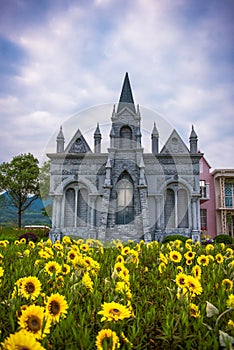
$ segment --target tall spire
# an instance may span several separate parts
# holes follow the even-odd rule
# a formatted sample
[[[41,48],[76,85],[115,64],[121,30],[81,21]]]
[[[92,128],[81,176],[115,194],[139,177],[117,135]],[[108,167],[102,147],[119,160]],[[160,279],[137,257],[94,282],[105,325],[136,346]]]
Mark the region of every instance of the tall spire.
[[[194,127],[192,124],[192,129],[189,140],[190,144],[190,153],[197,153],[197,146],[198,138],[196,133],[194,129]]]
[[[125,107],[127,107],[133,111],[135,114],[136,112],[133,97],[130,83],[128,73],[126,72],[125,76],[121,93],[118,106],[117,113],[122,109]]]
[[[101,151],[101,141],[102,137],[99,126],[99,123],[97,123],[97,125],[96,129],[94,133],[94,147],[95,153],[100,153]]]
[[[57,136],[56,143],[57,141],[57,153],[63,153],[64,151],[64,145],[65,141],[62,129],[62,126],[60,126],[60,130]]]

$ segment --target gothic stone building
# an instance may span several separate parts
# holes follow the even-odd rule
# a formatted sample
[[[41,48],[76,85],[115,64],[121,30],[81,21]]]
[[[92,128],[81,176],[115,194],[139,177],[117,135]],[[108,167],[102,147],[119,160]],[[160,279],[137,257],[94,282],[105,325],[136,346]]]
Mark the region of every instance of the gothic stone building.
[[[182,140],[176,130],[172,132],[164,146],[159,150],[159,134],[155,124],[151,136],[151,153],[145,153],[141,145],[141,116],[139,106],[135,107],[128,74],[126,73],[118,105],[114,107],[111,119],[110,141],[108,150],[102,154],[101,149],[102,135],[98,124],[94,136],[94,148],[93,152],[79,129],[66,147],[62,128],[57,137],[57,152],[46,155],[51,159],[50,193],[53,200],[52,229],[53,234],[60,233],[85,238],[94,238],[102,241],[115,239],[126,240],[130,239],[136,241],[143,239],[147,241],[155,240],[162,241],[163,237],[173,234],[182,234],[195,240],[200,240],[200,215],[199,198],[200,194],[199,179],[199,161],[202,156],[197,150],[197,136],[193,128],[190,135],[188,148]]]

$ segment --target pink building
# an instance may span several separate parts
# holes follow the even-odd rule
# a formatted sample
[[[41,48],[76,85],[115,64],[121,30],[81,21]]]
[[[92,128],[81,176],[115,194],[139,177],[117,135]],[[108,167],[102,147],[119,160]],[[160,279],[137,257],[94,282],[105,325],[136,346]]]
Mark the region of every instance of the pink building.
[[[208,237],[214,238],[216,235],[216,214],[215,199],[214,180],[213,176],[210,171],[210,166],[203,156],[200,160],[200,195],[201,193],[200,202],[200,210],[201,230],[203,231],[203,235],[210,236]]]

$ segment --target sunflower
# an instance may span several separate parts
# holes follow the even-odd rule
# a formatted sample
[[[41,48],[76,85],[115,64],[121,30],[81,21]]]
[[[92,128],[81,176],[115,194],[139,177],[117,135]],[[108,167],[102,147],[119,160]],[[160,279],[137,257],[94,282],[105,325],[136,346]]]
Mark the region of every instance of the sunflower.
[[[226,303],[227,307],[230,308],[234,308],[234,294],[230,294]]]
[[[202,293],[202,289],[201,284],[199,280],[192,276],[187,276],[186,279],[186,283],[185,285],[190,292],[194,295],[195,294],[197,295]]]
[[[228,329],[233,330],[234,330],[234,321],[230,319],[228,322]]]
[[[90,248],[88,244],[84,243],[80,245],[80,250],[84,252],[87,252],[89,249]]]
[[[95,344],[97,348],[97,350],[101,350],[106,349],[114,350],[120,347],[119,338],[115,332],[110,329],[104,329],[100,331],[99,332],[96,338],[96,342]]]
[[[127,283],[120,281],[122,282],[117,282],[115,289],[115,291],[121,294],[127,295],[126,296],[127,300],[130,300],[132,298],[132,294],[128,284],[125,284]]]
[[[207,254],[211,251],[215,250],[214,249],[214,246],[211,244],[207,244],[205,248]]]
[[[43,250],[40,250],[38,253],[39,257],[45,259],[45,260],[50,258],[50,254],[47,252]]]
[[[200,255],[197,259],[197,263],[200,265],[204,266],[208,266],[209,262],[209,257],[205,255]]]
[[[186,265],[192,265],[193,261],[192,259],[186,259]]]
[[[190,316],[194,317],[195,318],[199,318],[200,316],[200,312],[198,306],[192,303],[190,303]]]
[[[0,268],[0,277],[2,277],[4,273],[4,270],[1,266]]]
[[[61,241],[58,241],[53,244],[53,248],[58,251],[62,251],[63,249],[63,245],[59,242]]]
[[[46,309],[46,314],[49,318],[50,316],[54,322],[59,322],[60,317],[61,317],[65,318],[67,313],[68,306],[67,301],[66,301],[64,296],[63,296],[58,293],[54,294],[53,294],[49,297],[47,299],[45,307]]]
[[[68,245],[72,243],[72,242],[69,236],[63,236],[62,240],[63,244]]]
[[[132,316],[132,313],[129,308],[125,306],[115,302],[108,303],[104,302],[103,306],[102,304],[103,310],[102,310],[97,313],[103,315],[101,321],[106,321],[104,320],[111,321],[115,321],[122,320],[126,318],[128,318]]]
[[[191,260],[194,259],[196,253],[191,250],[187,251],[184,255],[184,256],[186,260],[191,259]]]
[[[65,275],[70,274],[71,268],[69,267],[71,266],[65,263],[64,264],[62,267],[62,273]]]
[[[35,247],[35,243],[33,241],[29,241],[29,243],[28,244],[31,249],[34,249]]]
[[[181,272],[182,273],[180,273],[176,276],[176,280],[175,280],[177,285],[179,285],[177,286],[181,288],[185,287],[187,278],[187,275]]]
[[[177,265],[177,269],[180,274],[181,271],[181,274],[184,270],[183,267],[179,265],[178,267]]]
[[[59,264],[55,261],[50,261],[46,263],[44,269],[48,274],[52,276],[55,275],[59,274],[61,272],[62,268],[60,264]]]
[[[124,256],[129,254],[130,250],[131,250],[129,246],[125,246],[125,248],[124,246],[121,252],[122,256],[123,254]]]
[[[128,284],[129,284],[130,274],[129,275],[129,270],[125,267],[118,273],[118,277],[122,280],[126,282]]]
[[[124,259],[122,255],[118,255],[116,259],[117,263],[123,264],[124,263]]]
[[[159,259],[160,257],[161,263],[162,261],[165,265],[166,264],[168,263],[168,259],[167,258],[164,254],[160,252]]]
[[[3,348],[3,350],[45,350],[45,348],[41,346],[41,344],[37,341],[33,335],[23,329],[18,332],[10,335],[2,344]]]
[[[37,277],[33,276],[30,276],[23,278],[20,290],[20,294],[24,296],[27,299],[31,298],[31,300],[35,300],[39,295],[41,291],[41,283]]]
[[[25,329],[28,332],[33,333],[34,337],[40,339],[46,336],[46,334],[50,333],[50,330],[51,320],[45,318],[45,310],[43,307],[35,305],[31,305],[22,310],[22,313],[18,321],[19,325],[21,329]]]
[[[125,267],[123,262],[117,262],[114,266],[114,271],[115,269],[117,273],[119,273],[124,270]]]
[[[217,256],[215,257],[218,264],[222,264],[224,260],[224,259],[223,255],[219,253],[220,254],[215,255]]]
[[[76,250],[72,249],[68,252],[67,256],[67,260],[70,261],[76,260],[74,259],[77,257],[78,253]]]
[[[5,247],[3,248],[7,247],[8,244],[6,240],[2,240],[1,242],[0,240],[0,246]]]
[[[200,280],[201,279],[201,275],[202,271],[200,266],[199,265],[195,265],[192,269],[192,273],[194,276],[196,278]]]
[[[233,286],[233,282],[229,279],[223,279],[222,282],[222,286],[223,286],[225,290],[229,290],[232,291]]]
[[[84,273],[84,274],[82,278],[82,284],[88,289],[92,292],[93,290],[93,282],[90,277],[88,272]]]
[[[171,261],[178,263],[181,261],[182,257],[181,253],[175,250],[172,250],[169,255]]]
[[[162,274],[162,273],[166,268],[166,264],[163,262],[161,262],[158,267],[159,273]]]

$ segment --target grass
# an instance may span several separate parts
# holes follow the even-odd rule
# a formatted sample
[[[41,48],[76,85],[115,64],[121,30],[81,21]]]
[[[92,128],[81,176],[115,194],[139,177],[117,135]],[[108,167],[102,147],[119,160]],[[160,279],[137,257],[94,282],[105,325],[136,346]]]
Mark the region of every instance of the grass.
[[[197,243],[176,241],[163,244],[155,242],[146,244],[140,243],[114,241],[105,246],[101,242],[93,240],[74,240],[64,237],[62,242],[57,242],[53,245],[49,240],[31,244],[0,241],[1,265],[3,269],[0,292],[0,317],[0,342],[6,344],[6,339],[20,330],[19,321],[22,314],[31,305],[37,305],[45,308],[49,296],[57,294],[65,299],[68,306],[67,313],[62,314],[58,322],[52,322],[48,335],[37,340],[43,349],[69,350],[82,349],[88,350],[101,349],[117,349],[117,343],[120,349],[152,350],[157,349],[219,349],[222,344],[229,350],[234,339],[233,309],[234,305],[233,285],[234,267],[233,250],[223,244],[218,244],[203,246]],[[24,281],[30,276],[36,277],[41,285],[39,295],[33,299],[33,292],[29,298],[19,281]],[[114,336],[100,338],[104,329],[115,332],[118,340],[116,345]],[[22,348],[33,350],[26,336]],[[184,275],[184,285],[178,285],[179,272]],[[195,277],[192,269],[196,266],[201,273]],[[130,316],[119,317],[125,313],[121,309],[130,310]],[[99,313],[102,309],[106,305],[105,317]],[[189,261],[188,252],[193,252],[194,256]],[[48,319],[52,315],[44,314]],[[116,316],[116,320],[107,318]],[[99,339],[99,348],[95,343]]]

